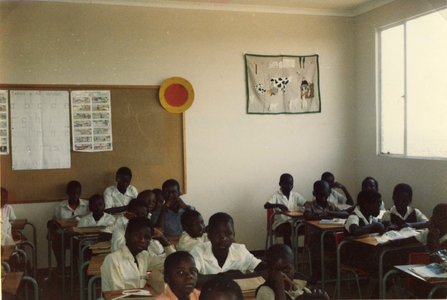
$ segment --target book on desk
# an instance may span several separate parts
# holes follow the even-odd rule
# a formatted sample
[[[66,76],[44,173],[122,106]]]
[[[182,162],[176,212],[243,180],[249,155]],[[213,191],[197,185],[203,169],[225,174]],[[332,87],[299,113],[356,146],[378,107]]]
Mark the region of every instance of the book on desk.
[[[447,280],[447,267],[442,264],[434,263],[432,263],[425,266],[421,266],[410,268],[409,270],[417,275],[421,276],[425,279],[429,279],[433,280],[434,279],[438,280],[443,281]]]

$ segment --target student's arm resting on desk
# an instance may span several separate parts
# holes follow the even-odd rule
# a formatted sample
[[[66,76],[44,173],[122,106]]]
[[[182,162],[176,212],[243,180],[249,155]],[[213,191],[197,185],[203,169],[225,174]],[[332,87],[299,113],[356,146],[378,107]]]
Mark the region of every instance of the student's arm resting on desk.
[[[282,204],[274,204],[267,202],[264,206],[265,209],[271,209],[278,208],[282,210],[283,211],[287,211],[289,210],[288,207]]]
[[[354,236],[358,236],[366,234],[377,233],[382,234],[385,232],[385,228],[383,224],[379,222],[373,222],[372,224],[364,226],[360,226],[356,224],[353,224],[349,226],[349,232]]]
[[[123,206],[119,207],[113,207],[105,209],[104,212],[111,214],[115,214],[120,213],[126,211],[127,207],[128,206]]]

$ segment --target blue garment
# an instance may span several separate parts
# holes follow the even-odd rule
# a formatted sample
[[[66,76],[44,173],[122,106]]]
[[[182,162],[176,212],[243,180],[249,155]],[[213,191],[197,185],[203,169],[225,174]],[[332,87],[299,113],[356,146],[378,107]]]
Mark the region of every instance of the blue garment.
[[[178,236],[182,235],[183,231],[184,231],[181,224],[181,218],[182,214],[186,211],[184,209],[180,208],[178,212],[178,214],[174,213],[171,209],[167,209],[166,211],[165,220],[165,227],[163,228],[165,237],[166,236]],[[153,213],[151,218],[155,225],[161,213],[161,208],[160,208],[153,212]],[[196,209],[192,206],[190,206],[192,210]]]

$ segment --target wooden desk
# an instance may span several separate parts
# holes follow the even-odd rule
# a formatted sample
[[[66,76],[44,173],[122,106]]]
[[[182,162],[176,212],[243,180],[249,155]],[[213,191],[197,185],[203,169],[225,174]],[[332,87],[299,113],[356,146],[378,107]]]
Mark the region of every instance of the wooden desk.
[[[6,246],[1,246],[2,253],[1,254],[1,260],[4,261],[5,261],[9,260],[13,252],[16,247],[15,245],[8,245]]]
[[[75,219],[71,218],[72,219],[59,219],[55,220],[59,227],[62,228],[76,227],[78,223],[79,222]]]
[[[92,242],[90,249],[92,250],[92,254],[95,255],[102,254],[111,253],[111,241],[100,242],[98,241],[96,242]],[[97,249],[99,248],[94,248],[94,247],[99,244],[100,244],[104,246],[103,248]],[[108,246],[108,248],[105,248],[106,243]]]
[[[175,248],[178,245],[180,237],[182,236],[180,235],[178,236],[170,236],[165,238],[171,243],[171,246],[172,244]]]
[[[87,275],[90,276],[99,275],[101,274],[101,270],[100,269],[104,261],[106,256],[93,256],[90,261],[90,263],[87,271]]]
[[[25,274],[22,272],[17,272],[13,273],[6,273],[6,277],[2,281],[2,290],[9,293],[13,295],[15,295],[20,284],[23,276]]]
[[[141,297],[133,296],[130,298],[133,300],[143,300],[154,299],[159,295],[155,290],[150,287],[145,287],[144,290],[148,290],[151,292],[152,296],[145,297]],[[106,300],[111,300],[121,295],[124,290],[119,290],[117,291],[111,291],[103,292],[103,296],[105,299]],[[141,290],[139,289],[131,289],[134,290]],[[124,299],[128,298],[126,297],[127,298],[122,298]]]
[[[26,224],[27,224],[27,219],[13,219],[15,220],[10,220],[11,226],[12,226],[12,230],[22,230],[24,229]]]
[[[324,271],[325,267],[324,260],[325,262],[324,256],[325,258],[324,245],[324,238],[325,234],[329,232],[342,231],[344,228],[344,224],[328,225],[321,225],[319,224],[320,220],[315,220],[311,221],[304,221],[305,224],[311,226],[315,228],[319,231],[321,231],[320,243],[321,247],[321,275],[322,291],[325,292],[325,278]]]
[[[379,259],[379,289],[380,299],[383,299],[385,295],[383,293],[383,279],[384,275],[383,272],[384,258],[385,254],[389,252],[396,251],[404,250],[414,248],[423,247],[422,243],[415,243],[401,246],[393,246],[381,247],[381,253]],[[346,240],[351,242],[363,244],[373,247],[376,247],[380,245],[375,238],[381,236],[377,234],[370,234],[368,235],[361,236],[357,238],[347,238]],[[339,290],[339,280],[337,283]]]

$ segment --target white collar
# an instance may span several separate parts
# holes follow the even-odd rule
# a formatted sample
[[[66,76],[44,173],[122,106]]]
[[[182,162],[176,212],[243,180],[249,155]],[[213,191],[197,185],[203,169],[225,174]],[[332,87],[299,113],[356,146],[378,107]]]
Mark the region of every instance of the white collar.
[[[220,267],[216,258],[213,253],[212,249],[212,245],[211,242],[206,242],[205,244],[204,242],[205,250],[202,256],[204,260],[208,261],[213,262],[219,267]],[[232,262],[242,260],[242,256],[238,255],[237,251],[234,251],[234,243],[230,246],[228,255],[224,265],[220,268],[224,270],[227,265],[231,265]]]
[[[365,216],[364,216],[360,210],[359,206],[356,206],[354,210],[354,212],[361,220],[362,218],[364,222],[369,225],[371,224],[374,217],[372,216],[369,217],[369,220],[367,220]]]
[[[409,206],[407,206],[407,211],[404,217],[402,217],[402,215],[398,212],[396,207],[394,206],[390,209],[390,213],[394,214],[398,216],[402,219],[405,220],[414,210],[415,209]]]

